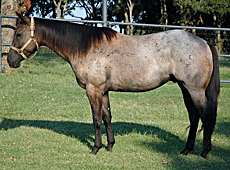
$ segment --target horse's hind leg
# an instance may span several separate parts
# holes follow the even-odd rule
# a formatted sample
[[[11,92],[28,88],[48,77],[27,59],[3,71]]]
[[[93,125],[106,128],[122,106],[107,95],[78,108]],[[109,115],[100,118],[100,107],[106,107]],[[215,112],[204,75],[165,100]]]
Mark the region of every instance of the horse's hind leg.
[[[217,105],[208,97],[207,97],[205,92],[201,90],[193,93],[192,96],[193,101],[198,111],[198,112],[203,124],[204,133],[203,138],[203,150],[201,154],[202,157],[205,159],[209,151],[211,151],[211,137],[213,133],[216,121],[216,107]]]
[[[189,152],[194,149],[194,145],[196,136],[197,129],[199,121],[199,115],[197,110],[194,104],[188,91],[183,85],[179,83],[179,85],[181,89],[183,94],[184,100],[187,110],[189,114],[190,123],[190,127],[189,134],[185,149],[179,154],[187,155],[188,153]]]
[[[204,115],[201,118],[203,125],[204,130],[203,139],[203,150],[201,154],[202,157],[205,159],[209,151],[211,151],[211,136],[213,133],[215,127],[216,119],[216,109],[212,107],[216,107],[213,104],[208,102]]]
[[[210,100],[206,98],[206,94],[204,89],[200,89],[200,90],[196,89],[196,91],[191,91],[191,89],[189,93],[187,89],[186,91],[186,88],[181,85],[180,85],[184,95],[186,105],[187,108],[190,116],[189,116],[191,124],[188,140],[185,148],[181,153],[186,155],[189,151],[193,149],[196,134],[199,118],[200,117],[202,121],[204,130],[203,141],[203,150],[201,154],[201,155],[205,159],[209,151],[211,151],[211,136],[214,130],[214,128],[216,120],[216,108],[215,110],[216,105]],[[191,97],[187,97],[185,95],[187,95]]]
[[[102,110],[103,112],[103,120],[106,128],[107,140],[108,144],[107,151],[111,151],[113,146],[115,143],[114,134],[112,129],[111,120],[111,116],[112,118],[110,109],[109,96],[107,91],[103,96]]]

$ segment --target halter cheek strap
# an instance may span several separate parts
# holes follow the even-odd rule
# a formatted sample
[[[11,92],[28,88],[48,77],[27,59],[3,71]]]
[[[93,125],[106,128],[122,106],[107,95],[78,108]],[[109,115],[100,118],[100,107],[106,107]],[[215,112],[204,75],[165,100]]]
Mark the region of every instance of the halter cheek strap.
[[[34,22],[34,18],[32,16],[31,21],[30,29],[31,33],[31,37],[30,38],[23,47],[19,49],[15,47],[11,46],[9,47],[14,50],[26,60],[29,61],[36,55],[39,49],[39,46],[35,38],[34,37],[35,26]],[[34,55],[30,58],[26,57],[26,56],[23,52],[26,47],[31,43],[32,40],[36,45],[37,46],[37,50]]]

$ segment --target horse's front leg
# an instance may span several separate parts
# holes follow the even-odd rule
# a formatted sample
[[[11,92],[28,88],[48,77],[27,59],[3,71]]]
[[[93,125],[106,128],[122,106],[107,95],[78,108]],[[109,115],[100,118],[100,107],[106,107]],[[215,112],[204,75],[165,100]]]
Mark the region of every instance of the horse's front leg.
[[[108,144],[107,151],[111,151],[113,146],[115,143],[114,133],[113,132],[111,122],[111,117],[112,119],[111,112],[110,108],[109,95],[107,91],[103,96],[103,102],[102,106],[103,116],[103,120],[106,128],[107,140]]]
[[[86,89],[86,93],[87,95],[91,106],[93,118],[93,122],[95,130],[95,140],[93,150],[92,149],[91,154],[96,154],[102,146],[101,133],[102,114],[102,101],[103,95],[101,91],[97,88],[91,85],[89,85]]]

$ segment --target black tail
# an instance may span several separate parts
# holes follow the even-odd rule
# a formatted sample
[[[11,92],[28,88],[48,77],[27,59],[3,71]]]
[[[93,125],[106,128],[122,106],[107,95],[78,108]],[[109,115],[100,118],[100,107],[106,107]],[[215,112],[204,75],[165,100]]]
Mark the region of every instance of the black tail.
[[[201,118],[201,119],[203,123],[204,130],[203,149],[201,156],[204,158],[206,158],[208,152],[211,151],[211,136],[214,130],[216,122],[217,110],[217,101],[220,90],[220,84],[219,67],[218,54],[215,48],[212,44],[208,43],[209,46],[211,50],[213,59],[213,70],[210,81],[206,89],[207,105],[206,109],[205,110],[205,117]]]
[[[218,54],[216,48],[210,43],[208,43],[209,46],[211,50],[213,59],[213,70],[212,75],[210,81],[206,90],[206,95],[209,107],[212,107],[212,111],[214,109],[216,114],[217,108],[217,99],[219,95],[220,91],[220,82],[219,67],[219,63]]]

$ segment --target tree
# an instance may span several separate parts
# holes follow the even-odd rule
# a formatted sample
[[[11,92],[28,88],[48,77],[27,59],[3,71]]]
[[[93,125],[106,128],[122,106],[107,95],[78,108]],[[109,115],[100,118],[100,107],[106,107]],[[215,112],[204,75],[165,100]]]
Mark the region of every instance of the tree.
[[[80,0],[77,2],[77,6],[84,9],[86,12],[86,18],[84,19],[89,20],[102,20],[102,1],[100,0],[90,0],[86,1],[84,0]]]
[[[125,0],[124,3],[124,10],[125,22],[128,23],[133,23],[133,13],[134,3],[130,0]],[[134,29],[132,25],[127,25],[126,32],[127,35],[133,35],[133,29]]]
[[[75,2],[68,0],[58,0],[60,1],[52,0],[54,1],[50,1],[55,5],[56,11],[58,18],[64,18],[66,13],[70,13],[71,10],[75,9],[76,2]]]
[[[177,5],[180,6],[180,16],[181,16],[179,21],[181,26],[182,25],[196,26],[211,27],[220,27],[218,28],[224,27],[228,28],[230,25],[230,9],[228,5],[229,3],[230,5],[230,0],[199,0],[200,1],[192,0],[175,0]],[[218,50],[223,49],[225,49],[225,44],[229,44],[226,42],[228,41],[227,36],[229,36],[227,32],[213,31],[208,31],[211,32],[214,36],[215,34],[215,38],[211,40],[211,43],[219,45],[217,46],[216,46]],[[205,35],[201,35],[203,36],[202,38],[206,39]],[[193,30],[193,33],[196,34],[195,30]]]
[[[162,15],[161,12],[161,4],[159,0],[158,1],[138,0],[132,0],[133,8],[131,12],[128,11],[128,17],[126,16],[125,18],[125,11],[123,6],[129,6],[128,5],[126,0],[122,1],[119,1],[123,4],[118,4],[119,13],[123,14],[123,16],[119,15],[118,14],[117,20],[120,21],[130,22],[130,20],[130,19],[127,20],[126,18],[132,18],[132,20],[131,21],[137,23],[145,23],[150,24],[155,23],[159,23],[164,20],[161,20]],[[132,34],[137,35],[142,34],[153,33],[153,28],[149,27],[136,27],[136,29],[132,31]],[[126,7],[126,9],[129,8],[127,7]],[[127,32],[128,31],[124,32],[127,33]]]
[[[133,15],[135,4],[139,2],[136,0],[113,0],[114,4],[111,6],[113,7],[108,9],[110,10],[114,10],[113,15],[114,13],[114,17],[111,18],[116,18],[113,20],[118,21],[123,21],[127,23],[133,23]],[[133,35],[133,30],[134,30],[133,26],[129,25],[128,24],[125,28],[125,34],[129,35]],[[123,28],[122,25],[121,28]]]
[[[28,16],[29,12],[31,9],[31,1],[29,0],[21,0],[21,3],[19,3],[18,8],[18,10],[19,14],[23,15]]]
[[[33,0],[32,3],[32,12],[29,14],[35,14],[40,17],[44,18],[45,17],[56,18],[57,15],[56,14],[55,4],[52,1],[48,0],[41,1],[39,0]]]
[[[168,18],[167,15],[168,17],[167,12],[167,8],[166,1],[164,0],[160,0],[161,6],[162,23],[165,25],[169,24],[168,23]]]
[[[16,28],[16,20],[12,18],[2,18],[2,43],[9,43],[10,45],[14,32],[14,31]],[[18,10],[18,5],[19,1],[17,0],[2,0],[1,3],[1,15],[16,15],[15,12],[16,11]],[[8,65],[6,60],[9,49],[9,46],[2,46],[2,68],[5,68],[7,72],[8,71],[10,72],[11,70]]]
[[[74,0],[42,0],[44,1],[37,0],[33,0],[31,1],[32,7],[32,11],[29,13],[31,14],[33,13],[44,18],[44,17],[57,18],[64,18],[66,14],[71,14],[71,11],[75,9],[76,3],[76,1]]]
[[[225,22],[226,20],[226,16],[229,15],[230,11],[228,4],[230,4],[230,0],[202,0],[196,1],[198,0],[175,0],[175,4],[180,7],[178,11],[177,11],[180,15],[180,23],[188,24],[192,26],[202,26],[221,27],[221,24]]]

